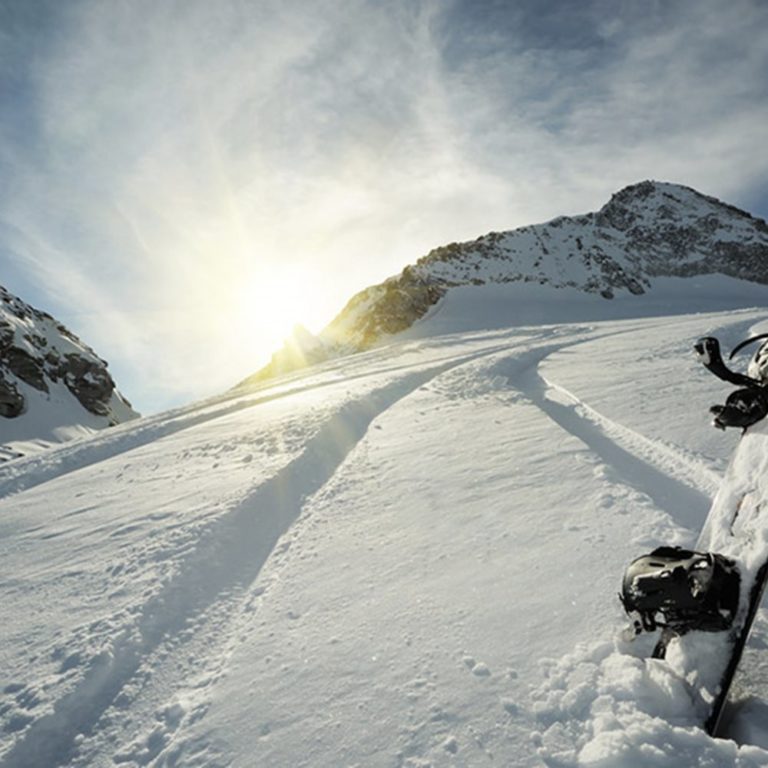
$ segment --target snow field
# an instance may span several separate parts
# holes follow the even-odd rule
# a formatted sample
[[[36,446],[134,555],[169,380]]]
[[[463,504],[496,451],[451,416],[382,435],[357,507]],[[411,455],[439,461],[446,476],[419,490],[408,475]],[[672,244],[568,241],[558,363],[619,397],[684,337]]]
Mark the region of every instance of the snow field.
[[[240,557],[253,560],[252,539],[247,539],[248,503],[238,498],[237,481],[268,496],[265,507],[278,510],[285,505],[284,492],[322,481],[333,468],[323,447],[344,446],[369,419],[377,400],[369,392],[377,377],[368,377],[361,389],[366,395],[355,404],[355,383],[350,376],[332,394],[318,387],[300,395],[300,402],[277,401],[261,406],[257,423],[249,424],[236,416],[216,416],[182,432],[161,424],[156,429],[171,436],[148,442],[146,446],[109,458],[112,453],[137,439],[129,432],[80,447],[89,458],[100,453],[104,458],[75,471],[66,471],[83,463],[76,447],[64,446],[58,452],[74,457],[72,464],[47,456],[27,460],[47,479],[52,470],[65,471],[63,476],[8,502],[10,513],[2,516],[3,531],[16,539],[8,544],[24,562],[25,577],[12,584],[11,600],[6,603],[11,649],[19,652],[22,669],[27,658],[37,663],[39,650],[29,643],[29,618],[22,608],[35,593],[53,626],[67,625],[67,613],[86,596],[96,612],[90,624],[73,629],[71,644],[81,649],[73,655],[59,645],[39,651],[49,669],[41,690],[31,695],[29,686],[11,681],[4,686],[14,699],[5,709],[15,727],[5,732],[34,729],[14,747],[7,764],[52,764],[77,746],[69,742],[71,732],[92,729],[105,704],[135,677],[148,656],[164,652],[165,635],[181,631],[180,622],[205,608],[205,599],[214,599],[219,584],[214,577],[226,580],[238,575],[229,558],[234,535],[249,547]],[[39,499],[52,493],[65,510],[55,517]],[[264,535],[270,531],[270,521],[261,520],[253,538],[270,551]],[[299,475],[279,475],[303,448]],[[90,565],[73,571],[71,582],[60,577],[74,558]],[[390,390],[382,389],[383,396],[398,396],[403,383],[390,373]],[[49,606],[62,606],[63,615],[50,618]],[[152,510],[146,517],[136,516],[136,505]],[[57,542],[41,552],[39,538]],[[225,567],[218,567],[220,549],[226,549]],[[228,517],[236,522],[221,530],[220,520]],[[284,531],[273,523],[271,541]],[[101,555],[100,562],[90,564],[94,550]],[[89,483],[99,487],[95,494],[86,494]],[[49,697],[55,702],[53,713],[45,705]],[[72,546],[81,530],[87,537]],[[49,524],[45,532],[38,536],[43,520]],[[41,556],[40,566],[35,565],[33,551]],[[168,612],[169,603],[183,609]],[[317,449],[307,451],[314,438]],[[40,632],[43,644],[51,639]],[[301,477],[299,486],[289,481]],[[275,504],[268,495],[280,497]],[[79,501],[88,495],[90,504]],[[141,478],[140,487],[130,488]]]
[[[711,739],[693,725],[685,684],[661,664],[642,660],[643,646],[612,639],[625,623],[615,596],[625,563],[660,542],[692,544],[734,441],[707,426],[706,406],[718,399],[713,378],[700,375],[687,352],[693,339],[705,332],[737,336],[764,316],[754,311],[469,333],[400,343],[333,363],[250,393],[241,391],[0,467],[0,582],[3,586],[0,703],[0,763],[4,768],[72,766],[569,766],[768,765],[759,690],[741,681],[727,732],[749,743]],[[766,679],[758,652],[743,659],[752,680]],[[766,642],[765,621],[755,627],[753,652]]]

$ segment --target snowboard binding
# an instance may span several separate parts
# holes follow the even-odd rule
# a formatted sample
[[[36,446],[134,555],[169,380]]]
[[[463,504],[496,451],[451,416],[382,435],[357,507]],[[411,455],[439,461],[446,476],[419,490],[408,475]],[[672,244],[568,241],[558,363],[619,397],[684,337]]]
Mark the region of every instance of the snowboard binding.
[[[734,620],[739,604],[740,575],[734,561],[718,554],[697,552],[676,547],[660,547],[632,561],[625,571],[620,599],[626,612],[633,620],[635,634],[654,631],[658,628],[667,629],[679,635],[694,630],[715,632],[728,629]]]
[[[723,361],[718,340],[714,337],[703,337],[696,342],[694,349],[703,365],[718,378],[742,387],[729,395],[724,405],[714,405],[709,409],[713,416],[713,426],[723,430],[730,426],[745,429],[763,419],[768,413],[768,342],[763,343],[749,364],[748,375],[738,373],[729,369]],[[760,339],[768,338],[768,334],[762,334],[746,340],[737,345],[731,353],[729,360],[744,347]]]
[[[714,405],[708,411],[713,414],[713,426],[722,430],[728,427],[740,427],[745,429],[763,419],[768,413],[768,397],[763,389],[751,388],[738,389],[727,397],[725,405]]]

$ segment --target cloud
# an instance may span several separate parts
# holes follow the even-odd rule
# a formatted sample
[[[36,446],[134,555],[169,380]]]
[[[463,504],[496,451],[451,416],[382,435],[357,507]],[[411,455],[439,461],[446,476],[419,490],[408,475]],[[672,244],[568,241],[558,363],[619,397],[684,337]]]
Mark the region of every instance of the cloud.
[[[624,184],[650,177],[679,181],[736,202],[756,188],[766,169],[760,134],[765,123],[766,51],[761,39],[767,9],[753,2],[641,3],[466,0],[356,0],[164,1],[118,3],[78,0],[14,18],[0,70],[14,117],[0,129],[3,198],[0,202],[0,243],[13,272],[39,288],[38,303],[60,316],[111,362],[120,384],[145,409],[222,389],[258,368],[275,344],[273,322],[243,306],[244,289],[288,265],[315,289],[314,322],[329,318],[359,288],[390,275],[438,244],[596,207]]]
[[[506,178],[521,178],[526,197],[545,198],[542,189],[551,189],[558,206],[580,199],[595,206],[608,190],[640,178],[655,177],[688,183],[725,197],[738,194],[764,176],[768,163],[760,149],[759,126],[764,124],[768,107],[765,97],[768,50],[761,35],[768,17],[766,5],[746,1],[727,6],[707,1],[694,3],[581,3],[581,17],[554,12],[562,3],[550,4],[539,33],[525,36],[526,23],[518,17],[502,39],[497,25],[487,31],[484,47],[475,21],[472,55],[449,72],[457,111],[471,115],[468,137],[483,137],[475,145],[476,162]]]
[[[3,203],[2,220],[16,233],[5,242],[53,303],[95,347],[142,370],[160,386],[182,389],[192,380],[220,388],[260,366],[279,339],[270,337],[270,318],[246,330],[236,307],[243,282],[268,277],[269,266],[287,261],[352,276],[326,301],[326,320],[362,285],[398,269],[404,256],[387,252],[408,231],[414,203],[420,199],[446,199],[451,186],[435,183],[434,154],[446,155],[450,137],[439,134],[437,114],[418,114],[430,88],[430,51],[425,31],[430,11],[402,3],[383,8],[361,3],[152,3],[108,4],[81,1],[60,18],[58,34],[47,39],[45,55],[24,75],[35,90],[24,106],[34,110],[39,143],[5,142],[3,154],[15,194]],[[176,382],[168,380],[168,371],[180,371]],[[378,251],[370,245],[384,232]]]

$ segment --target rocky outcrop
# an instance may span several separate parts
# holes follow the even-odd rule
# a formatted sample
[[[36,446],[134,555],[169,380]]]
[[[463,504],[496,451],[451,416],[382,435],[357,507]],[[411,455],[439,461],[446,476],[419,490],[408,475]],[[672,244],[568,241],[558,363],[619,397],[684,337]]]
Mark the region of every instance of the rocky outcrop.
[[[419,274],[411,267],[407,267],[399,277],[392,278],[379,285],[369,288],[356,295],[324,332],[323,336],[343,342],[350,332],[354,332],[356,346],[363,348],[371,347],[383,336],[392,335],[407,329],[444,296],[451,284],[442,281],[434,280],[427,274]],[[355,317],[356,321],[351,329],[346,326],[349,317]]]
[[[107,369],[107,363],[99,357],[86,345],[48,314],[35,309],[0,286],[0,418],[15,419],[30,410],[31,401],[51,403],[53,389],[63,386],[87,413],[104,418],[104,427],[136,416],[129,404],[116,390],[115,383]]]
[[[768,224],[746,212],[689,188],[647,181],[629,187],[616,194],[594,217],[595,228],[602,231],[605,238],[620,241],[616,233],[623,235],[626,257],[634,269],[650,276],[687,276],[717,273],[768,285]]]
[[[24,399],[13,382],[6,380],[4,376],[0,376],[0,416],[7,418],[13,418],[20,415],[23,411],[25,402]]]

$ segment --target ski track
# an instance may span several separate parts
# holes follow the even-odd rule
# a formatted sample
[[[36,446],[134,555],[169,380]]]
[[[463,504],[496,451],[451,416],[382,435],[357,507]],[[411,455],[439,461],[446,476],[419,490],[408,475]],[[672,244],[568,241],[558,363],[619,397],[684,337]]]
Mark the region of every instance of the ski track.
[[[305,381],[307,374],[326,375],[333,373],[338,361],[334,361],[288,375],[279,384],[269,381],[253,389],[233,390],[223,395],[168,412],[142,418],[139,424],[131,422],[111,428],[105,433],[51,448],[40,454],[5,458],[0,464],[0,499],[23,491],[48,481],[209,421],[280,398],[297,394],[306,390],[338,384],[338,379]],[[563,332],[563,326],[556,325],[551,327],[515,328],[512,338],[507,337],[506,343],[486,350],[482,353],[490,355],[524,339],[532,343]],[[736,321],[707,332],[713,333],[717,330],[736,336],[742,335],[756,323],[755,317],[744,320]],[[502,340],[505,336],[500,332],[480,333],[470,341],[477,343]],[[375,373],[397,372],[419,366],[418,361],[411,364],[383,368]],[[595,331],[587,323],[566,329],[569,333],[578,335],[580,330]],[[371,376],[370,370],[343,376],[350,381]],[[605,334],[596,333],[589,341],[609,335],[631,333],[636,329],[630,328],[622,331]],[[367,355],[381,353],[383,348],[355,355],[356,362],[362,361]],[[548,354],[585,341],[581,340],[551,348]],[[457,341],[454,335],[448,335],[443,341],[449,348]],[[273,390],[263,395],[257,394],[262,387]],[[606,424],[610,421],[601,416],[602,423]]]
[[[402,399],[442,373],[509,348],[509,343],[411,373],[343,405],[308,442],[300,455],[204,531],[196,548],[181,562],[175,575],[141,607],[133,623],[114,638],[111,649],[94,658],[77,687],[54,703],[52,712],[31,723],[2,759],[3,768],[54,767],[68,765],[77,758],[80,744],[95,731],[100,719],[153,655],[162,663],[161,647],[189,640],[189,628],[202,614],[218,612],[215,631],[228,621],[225,615],[243,608],[243,597],[280,541],[299,518],[306,499],[322,488],[366,433],[372,421]],[[127,759],[145,764],[156,757],[160,749],[140,760],[134,755]],[[218,640],[219,645],[226,644],[226,632]],[[235,403],[235,409],[246,407]]]
[[[538,368],[548,356],[584,341],[538,347],[529,353],[529,364],[522,368],[515,366],[505,372],[503,362],[497,371],[506,376],[510,384],[564,430],[584,443],[604,464],[611,466],[625,484],[650,498],[657,508],[665,512],[678,524],[691,531],[698,530],[708,510],[719,479],[710,469],[689,459],[669,446],[650,439],[604,416],[564,388],[550,382],[541,375]],[[546,396],[551,388],[571,402],[568,406]]]
[[[294,394],[297,389],[262,397],[246,399],[242,396],[222,407],[213,407],[207,404],[197,405],[192,411],[173,412],[154,417],[145,417],[138,426],[131,422],[111,428],[108,433],[71,442],[28,457],[24,457],[0,466],[0,499],[4,498],[148,444],[165,437],[199,425],[290,394]]]
[[[628,451],[663,470],[672,474],[687,485],[712,498],[717,491],[721,481],[721,475],[702,462],[692,458],[673,446],[658,439],[652,439],[604,415],[589,405],[569,390],[539,374],[544,385],[558,392],[571,402],[577,413],[600,429],[605,435]]]
[[[318,382],[314,377],[308,382],[305,377],[309,374],[332,372],[311,370],[298,378],[302,386],[290,386],[296,379],[271,385],[281,389],[251,398],[246,393],[236,393],[198,403],[192,406],[143,418],[139,424],[131,422],[111,428],[106,432],[49,449],[41,453],[0,464],[0,500],[54,479],[191,428],[274,400],[340,383],[338,378]],[[344,381],[353,381],[379,374],[394,373],[424,366],[423,362],[418,361],[409,364],[384,367],[382,369],[344,376]],[[502,346],[493,347],[476,354],[489,354],[509,346],[508,342]],[[455,352],[449,359],[456,360]]]

